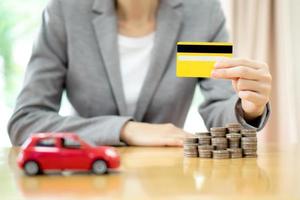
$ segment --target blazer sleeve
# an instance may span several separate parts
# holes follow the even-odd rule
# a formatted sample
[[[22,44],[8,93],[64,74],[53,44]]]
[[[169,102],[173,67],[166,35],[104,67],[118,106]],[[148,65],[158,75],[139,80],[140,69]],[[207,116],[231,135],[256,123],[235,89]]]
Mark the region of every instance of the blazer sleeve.
[[[26,70],[24,85],[17,99],[16,107],[8,125],[8,132],[13,145],[20,145],[32,134],[36,132],[74,132],[89,142],[98,145],[104,144],[109,145],[117,145],[121,144],[119,134],[124,124],[131,119],[130,117],[112,116],[102,116],[91,118],[85,118],[77,116],[73,116],[61,117],[58,113],[60,107],[62,94],[64,89],[68,62],[67,47],[67,37],[65,31],[64,24],[60,4],[58,0],[52,0],[43,12],[42,25],[37,40],[34,45],[32,55]]]
[[[223,126],[227,123],[234,122],[238,122],[245,128],[256,128],[260,130],[264,127],[269,117],[270,113],[270,107],[269,102],[267,105],[263,114],[263,115],[252,121],[246,121],[243,115],[243,111],[241,105],[241,101],[234,91],[230,80],[203,79],[199,79],[199,84],[203,95],[205,100],[199,107],[199,112],[203,118],[207,128],[215,126]],[[211,37],[210,41],[217,41],[221,42],[228,41],[229,37],[226,28],[226,20],[219,1],[214,1],[211,11],[212,15],[210,19],[212,23],[208,23],[212,26],[210,30]]]

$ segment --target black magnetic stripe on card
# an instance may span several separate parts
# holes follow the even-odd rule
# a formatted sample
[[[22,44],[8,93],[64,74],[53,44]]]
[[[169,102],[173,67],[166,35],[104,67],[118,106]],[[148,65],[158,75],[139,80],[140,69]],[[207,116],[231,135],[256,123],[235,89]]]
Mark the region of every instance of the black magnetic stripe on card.
[[[233,50],[233,49],[232,45],[177,45],[177,52],[180,53],[226,53],[231,54]]]

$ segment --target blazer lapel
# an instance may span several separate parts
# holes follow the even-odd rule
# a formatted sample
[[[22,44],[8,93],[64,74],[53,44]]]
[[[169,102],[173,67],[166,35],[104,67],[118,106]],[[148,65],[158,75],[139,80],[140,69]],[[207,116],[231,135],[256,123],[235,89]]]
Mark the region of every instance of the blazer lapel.
[[[117,26],[117,18],[115,12],[114,4],[112,0],[95,0],[93,7],[93,11],[98,15],[94,18],[93,23],[94,29],[96,34],[97,40],[107,73],[109,79],[116,104],[120,115],[127,115],[127,110],[122,83],[119,60],[117,38],[118,29]]]
[[[168,63],[172,54],[177,41],[177,37],[180,30],[182,18],[181,13],[178,7],[180,5],[180,1],[173,0],[171,1],[162,1],[158,11],[157,18],[157,24],[155,40],[154,45],[152,52],[152,57],[150,65],[149,71],[144,82],[142,89],[137,106],[135,116],[136,121],[142,121],[145,113],[158,86],[163,75],[168,65]]]

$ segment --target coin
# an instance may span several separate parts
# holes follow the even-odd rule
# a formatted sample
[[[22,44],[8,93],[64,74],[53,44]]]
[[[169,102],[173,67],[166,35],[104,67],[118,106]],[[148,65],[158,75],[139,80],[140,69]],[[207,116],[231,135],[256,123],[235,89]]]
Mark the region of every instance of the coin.
[[[196,132],[195,135],[198,136],[205,136],[203,135],[207,136],[210,136],[210,132]]]
[[[199,136],[198,135],[198,140],[200,145],[210,145],[211,141],[211,136],[203,135]]]
[[[210,139],[212,140],[212,144],[226,143],[227,145],[227,139],[224,137],[218,137]]]
[[[198,137],[186,137],[183,139],[183,143],[198,143]]]
[[[242,136],[247,137],[256,137],[257,135],[257,129],[253,128],[251,129],[242,129],[241,132]]]
[[[242,146],[241,144],[242,149],[257,149],[257,144],[243,144],[242,142]]]
[[[212,132],[226,132],[226,127],[211,127],[210,130]]]
[[[185,137],[183,140],[183,153],[185,157],[198,157],[198,137]]]
[[[229,158],[230,154],[229,155],[229,151],[225,150],[214,150],[213,153],[213,158],[218,159],[224,159]]]
[[[211,132],[211,136],[214,137],[225,137],[226,133],[227,132]]]
[[[227,125],[226,123],[227,132],[232,133],[239,133],[241,129],[241,125],[238,123],[228,123]]]
[[[255,137],[245,137],[241,138],[242,143],[257,143],[257,138]]]
[[[227,123],[226,126],[226,128],[240,128],[241,127],[240,123]]]
[[[210,127],[211,136],[214,137],[224,137],[226,133],[226,127],[212,127],[211,129]]]
[[[240,148],[240,141],[239,140],[237,141],[229,141],[229,143],[228,147],[231,148]]]
[[[229,133],[225,136],[228,138],[236,138],[240,139],[242,136],[240,133]]]
[[[245,128],[247,129],[242,129],[241,131],[242,133],[251,132],[257,132],[257,128]]]
[[[243,153],[244,157],[249,157],[247,158],[253,157],[257,157],[257,150],[255,149],[243,149]]]
[[[243,157],[242,150],[241,148],[228,148],[230,149],[226,149],[228,150],[230,154],[230,158],[242,158]]]
[[[227,149],[227,144],[228,146],[227,139],[224,137],[215,137],[217,138],[212,138],[212,144],[216,149],[217,150],[222,150]]]
[[[256,149],[243,149],[243,153],[246,154],[252,154],[256,153]]]
[[[241,130],[241,128],[227,128],[228,132],[231,133],[239,133]]]
[[[232,148],[234,149],[228,148],[227,151],[229,151],[231,153],[242,153],[242,149],[240,148]]]
[[[200,159],[201,158],[211,158],[212,156],[212,150],[207,150],[199,149],[198,151]]]

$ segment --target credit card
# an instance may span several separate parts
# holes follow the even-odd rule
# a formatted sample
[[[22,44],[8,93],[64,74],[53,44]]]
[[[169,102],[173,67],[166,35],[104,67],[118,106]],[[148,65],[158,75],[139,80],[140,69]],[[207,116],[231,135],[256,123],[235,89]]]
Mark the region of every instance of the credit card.
[[[176,69],[176,73],[177,77],[198,77],[209,78],[216,62],[224,59],[225,58],[232,58],[233,54],[233,44],[226,42],[178,42],[177,44]]]

